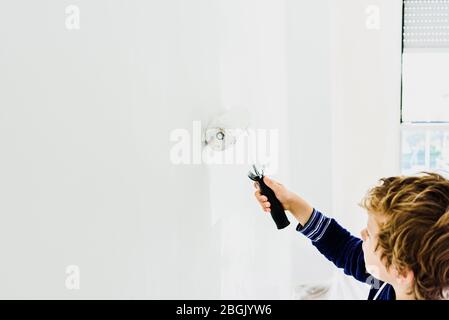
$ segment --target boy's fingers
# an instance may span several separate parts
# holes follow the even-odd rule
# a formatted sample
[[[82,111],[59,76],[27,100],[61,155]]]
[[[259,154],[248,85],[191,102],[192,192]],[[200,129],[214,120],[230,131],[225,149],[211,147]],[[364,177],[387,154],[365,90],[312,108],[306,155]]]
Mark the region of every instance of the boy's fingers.
[[[264,210],[271,207],[271,206],[270,202],[268,202],[265,196],[260,196],[262,197],[257,197],[257,201],[258,201],[262,209]]]
[[[254,194],[258,201],[263,202],[268,201],[268,198],[260,193],[260,190],[256,190]]]
[[[262,179],[264,179],[265,184],[269,187],[274,191],[276,191],[278,189],[279,185],[279,183],[274,180],[269,178],[269,177],[266,176]]]
[[[261,207],[264,212],[268,212],[272,211],[270,209],[271,205],[268,201],[268,198],[265,196],[261,194],[260,190],[257,185],[257,189],[254,193],[255,196]],[[254,185],[256,186],[256,182]]]
[[[260,203],[261,207],[264,212],[269,212],[271,210],[270,206],[271,206],[269,202],[262,202],[264,203]]]
[[[278,182],[274,179],[273,179],[268,176],[264,176],[264,182],[267,184],[273,185],[274,184],[278,184]]]

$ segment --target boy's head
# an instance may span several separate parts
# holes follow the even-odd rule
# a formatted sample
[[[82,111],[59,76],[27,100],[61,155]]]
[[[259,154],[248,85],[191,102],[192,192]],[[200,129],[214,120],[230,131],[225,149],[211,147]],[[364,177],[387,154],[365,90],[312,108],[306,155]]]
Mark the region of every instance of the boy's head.
[[[370,189],[360,205],[368,211],[369,215],[367,228],[362,231],[363,247],[367,269],[381,280],[391,284],[408,288],[408,293],[419,299],[443,299],[449,287],[449,181],[437,173],[425,173],[418,176],[402,176],[382,178],[379,185]]]

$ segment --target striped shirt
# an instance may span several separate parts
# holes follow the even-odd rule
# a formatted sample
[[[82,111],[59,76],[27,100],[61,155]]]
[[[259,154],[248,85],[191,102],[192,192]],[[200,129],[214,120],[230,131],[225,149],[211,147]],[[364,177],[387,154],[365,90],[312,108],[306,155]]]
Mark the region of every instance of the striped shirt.
[[[368,298],[368,300],[395,300],[395,293],[393,287],[377,279],[368,273],[366,269],[362,247],[362,240],[353,236],[333,219],[326,216],[314,208],[311,217],[305,225],[298,224],[296,230],[304,235],[311,240],[313,245],[329,260],[335,264],[338,268],[342,268],[345,274],[349,275],[360,281],[365,283],[371,286]]]

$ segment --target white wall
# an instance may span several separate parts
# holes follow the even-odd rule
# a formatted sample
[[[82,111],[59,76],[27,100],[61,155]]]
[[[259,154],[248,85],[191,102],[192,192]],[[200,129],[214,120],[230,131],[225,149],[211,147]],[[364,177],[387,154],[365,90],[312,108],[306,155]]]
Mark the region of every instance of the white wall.
[[[366,221],[366,213],[358,205],[368,188],[376,184],[380,177],[400,174],[399,144],[400,138],[401,37],[402,29],[402,0],[388,1],[360,1],[353,0],[342,3],[333,1],[332,36],[332,107],[333,187],[333,213],[353,232],[358,234]],[[378,7],[379,24],[376,29],[375,14]]]
[[[330,215],[332,207],[332,176],[331,167],[332,163],[331,128],[331,70],[330,31],[332,27],[330,23],[331,12],[330,7],[330,1],[292,1],[287,1],[287,45],[288,77],[288,106],[290,134],[289,144],[290,150],[290,187],[323,213]],[[293,261],[292,280],[295,284],[320,282],[329,279],[333,269],[311,244],[309,240],[304,237],[298,235],[292,239],[292,257]]]
[[[174,128],[191,128],[192,119],[202,119],[219,104],[217,2],[197,1],[76,1],[81,13],[80,30],[71,32],[65,28],[65,8],[69,1],[0,2],[0,143],[1,147],[0,186],[0,251],[2,255],[0,266],[0,297],[45,298],[113,298],[220,297],[218,233],[209,226],[209,189],[206,167],[174,167],[169,161],[169,133]],[[81,272],[81,290],[67,290],[65,268],[71,264],[79,265]]]
[[[304,238],[296,233],[294,219],[289,229],[277,232],[271,219],[262,213],[253,198],[253,186],[246,177],[247,166],[173,165],[169,160],[171,131],[180,127],[191,131],[193,120],[207,121],[219,111],[234,104],[249,108],[253,128],[280,128],[280,169],[276,177],[324,212],[337,218],[354,230],[364,223],[355,205],[363,190],[380,176],[397,172],[398,122],[398,83],[399,69],[397,17],[400,1],[382,1],[386,22],[376,34],[362,29],[364,4],[358,2],[253,0],[95,1],[76,1],[81,13],[81,30],[70,31],[65,28],[65,8],[73,2],[50,0],[0,3],[0,226],[0,298],[290,298],[295,284],[330,279],[333,269]],[[65,267],[74,264],[81,268],[81,290],[66,290]]]
[[[279,148],[280,168],[278,172],[279,177],[288,175],[289,167],[288,142],[290,138],[287,123],[286,63],[285,58],[285,6],[283,1],[271,0],[252,0],[248,1],[232,0],[222,0],[220,4],[220,21],[221,25],[220,40],[220,76],[221,100],[223,107],[242,106],[248,108],[251,116],[251,129],[279,129],[280,143]],[[211,212],[217,219],[217,225],[221,231],[221,298],[274,299],[291,297],[291,270],[289,241],[292,230],[277,231],[271,218],[263,213],[253,197],[254,189],[251,181],[245,177],[250,166],[227,165],[210,167],[211,191]]]

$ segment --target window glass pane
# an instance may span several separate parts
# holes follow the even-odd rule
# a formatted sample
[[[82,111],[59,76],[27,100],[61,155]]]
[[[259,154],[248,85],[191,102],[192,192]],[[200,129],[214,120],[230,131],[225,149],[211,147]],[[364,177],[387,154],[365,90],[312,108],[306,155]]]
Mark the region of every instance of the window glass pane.
[[[421,171],[437,171],[446,175],[449,171],[449,126],[443,127],[405,126],[402,130],[401,167],[402,173],[407,175],[411,174],[415,174]]]
[[[405,52],[403,55],[403,88],[402,111],[402,122],[449,122],[449,48],[447,52]]]

